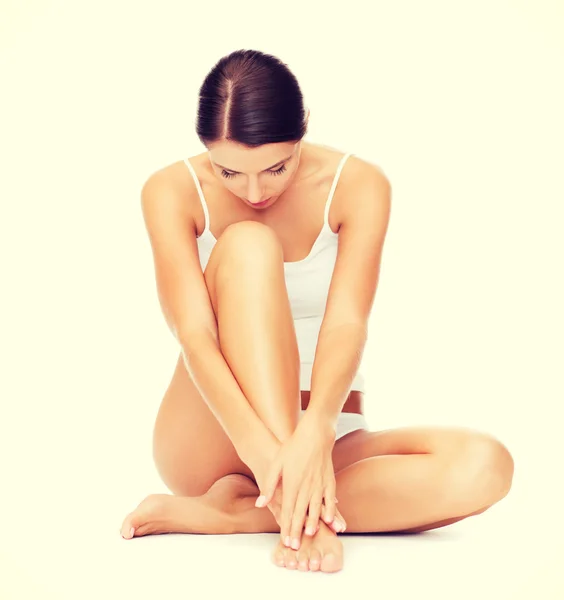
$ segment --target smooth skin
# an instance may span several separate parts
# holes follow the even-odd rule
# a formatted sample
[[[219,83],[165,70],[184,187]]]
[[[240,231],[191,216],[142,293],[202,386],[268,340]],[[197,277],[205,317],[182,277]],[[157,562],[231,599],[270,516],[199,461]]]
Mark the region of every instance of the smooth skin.
[[[444,526],[480,513],[502,499],[510,490],[513,473],[513,460],[505,445],[486,433],[461,428],[423,427],[370,432],[363,430],[352,432],[334,443],[332,454],[339,511],[350,532],[418,532]],[[283,261],[298,260],[309,253],[304,235],[289,239],[287,216],[299,214],[291,210],[299,196],[286,195],[276,218],[249,219],[244,210],[234,213],[218,238],[203,276],[218,329],[221,350],[245,396],[280,444],[291,436],[297,426],[299,405],[307,409],[310,393],[299,389],[299,358],[284,278]],[[162,401],[154,428],[154,457],[158,471],[173,495],[151,495],[126,517],[120,530],[124,538],[164,532],[222,533],[280,532],[280,487],[269,509],[254,507],[260,491],[256,484],[268,469],[267,461],[261,466],[257,460],[254,472],[241,458],[188,373],[181,353],[171,382]],[[336,533],[321,519],[315,536],[302,536],[300,550],[289,548],[280,541],[272,556],[275,564],[293,569],[333,572],[343,567],[343,547]],[[343,169],[341,194],[335,194],[329,222],[335,232],[345,219],[347,194],[352,189]],[[327,150],[301,143],[308,156],[304,174],[294,175],[296,182],[307,182],[311,166],[331,157]],[[244,197],[258,201],[274,190],[252,185],[262,180],[251,176]],[[212,226],[221,219],[218,207],[226,197],[205,192],[210,208]],[[351,391],[343,410],[360,413],[364,395]],[[319,193],[318,202],[312,202],[310,208],[320,224],[325,197]],[[273,155],[262,157],[260,168],[276,162]],[[201,233],[203,227],[203,212],[194,227]],[[186,203],[196,216],[197,196],[194,203]],[[265,452],[270,457],[277,449],[275,444]],[[224,166],[233,157],[223,154]],[[278,157],[284,159],[286,148],[281,148]]]

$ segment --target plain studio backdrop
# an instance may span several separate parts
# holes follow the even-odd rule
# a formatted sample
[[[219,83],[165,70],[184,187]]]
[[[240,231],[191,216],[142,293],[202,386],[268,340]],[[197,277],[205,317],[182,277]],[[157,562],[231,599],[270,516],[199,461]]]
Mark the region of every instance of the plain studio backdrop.
[[[471,3],[439,1],[349,2],[324,6],[295,1],[190,3],[186,1],[76,3],[3,0],[0,10],[1,388],[0,598],[5,599],[216,597],[335,597],[352,592],[382,598],[562,599],[564,588],[555,571],[564,564],[562,484],[563,322],[564,8],[560,2],[481,0]],[[147,494],[168,492],[153,466],[151,444],[154,418],[180,352],[158,305],[151,252],[140,209],[140,190],[148,175],[168,164],[204,151],[195,134],[198,88],[218,58],[240,48],[261,50],[281,58],[297,76],[311,112],[308,140],[352,152],[382,168],[392,184],[392,212],[362,368],[367,376],[366,413],[372,429],[432,424],[472,427],[494,434],[510,448],[517,465],[511,494],[485,514],[421,536],[344,535],[345,570],[333,576],[285,571],[269,563],[275,534],[225,536],[163,535],[124,541],[118,533],[123,519]]]

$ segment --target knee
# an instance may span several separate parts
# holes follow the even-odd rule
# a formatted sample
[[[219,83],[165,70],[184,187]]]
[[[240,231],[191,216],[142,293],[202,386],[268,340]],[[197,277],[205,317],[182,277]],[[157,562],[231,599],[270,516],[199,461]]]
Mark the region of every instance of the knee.
[[[230,224],[223,232],[218,241],[218,245],[221,245],[225,251],[223,259],[235,261],[240,260],[248,265],[252,261],[253,266],[259,261],[270,260],[273,258],[282,258],[283,253],[281,244],[274,230],[268,226],[258,222],[248,220]]]
[[[482,512],[505,497],[509,493],[512,484],[514,469],[513,457],[505,445],[495,438],[486,434],[478,433],[470,433],[461,448],[456,454],[457,459],[452,461],[451,468],[451,480],[457,501],[467,510],[476,514]]]
[[[216,277],[224,275],[230,281],[235,273],[238,276],[245,274],[258,275],[266,270],[271,270],[275,263],[283,264],[283,250],[280,242],[276,234],[270,227],[254,221],[241,221],[228,226],[220,236],[214,250],[218,260],[215,269]]]

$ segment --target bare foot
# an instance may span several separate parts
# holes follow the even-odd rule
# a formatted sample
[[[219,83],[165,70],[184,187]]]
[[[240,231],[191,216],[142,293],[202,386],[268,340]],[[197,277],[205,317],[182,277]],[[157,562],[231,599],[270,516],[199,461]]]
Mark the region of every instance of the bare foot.
[[[341,570],[343,565],[343,548],[341,542],[336,535],[323,521],[319,521],[319,529],[316,535],[312,537],[303,535],[300,547],[298,551],[285,547],[280,540],[272,556],[273,562],[279,566],[302,571],[312,571],[335,572]]]
[[[153,494],[144,499],[135,510],[126,516],[121,528],[121,535],[126,539],[145,535],[171,533],[196,533],[219,534],[236,533],[236,515],[239,510],[238,504],[248,496],[257,496],[257,486],[244,475],[231,474],[215,482],[205,495],[197,497],[187,497],[164,494]]]

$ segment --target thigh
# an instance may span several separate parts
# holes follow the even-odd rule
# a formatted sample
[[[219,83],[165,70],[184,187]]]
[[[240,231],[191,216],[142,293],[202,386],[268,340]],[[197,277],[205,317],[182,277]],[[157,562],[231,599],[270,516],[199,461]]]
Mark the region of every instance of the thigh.
[[[333,462],[336,473],[354,463],[367,458],[383,455],[422,454],[440,454],[446,459],[459,457],[461,453],[481,451],[482,454],[506,451],[501,443],[489,435],[469,428],[453,427],[408,427],[378,431],[358,430],[346,435],[335,443],[333,454]]]
[[[230,473],[240,473],[254,479],[252,472],[240,459],[231,441],[198,391],[184,365],[182,354],[180,353],[172,379],[166,391],[158,412],[153,433],[153,455],[157,470],[163,481],[172,492],[178,495],[195,496],[203,494],[219,479]]]

